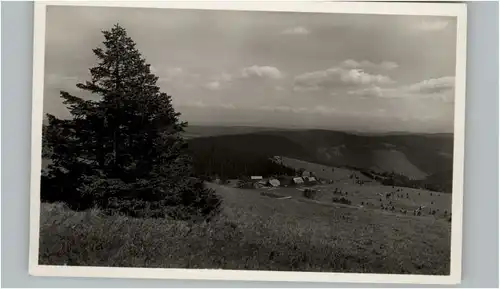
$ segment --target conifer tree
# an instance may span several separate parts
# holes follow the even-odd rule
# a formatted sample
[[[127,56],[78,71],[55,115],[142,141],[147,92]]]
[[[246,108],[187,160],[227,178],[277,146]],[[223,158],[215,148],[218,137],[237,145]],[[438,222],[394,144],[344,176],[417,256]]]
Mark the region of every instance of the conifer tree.
[[[97,100],[82,99],[62,90],[60,95],[72,115],[71,119],[59,119],[52,115],[47,115],[48,125],[44,130],[44,141],[51,160],[42,188],[42,198],[66,202],[76,209],[85,209],[91,206],[98,206],[112,211],[116,209],[134,215],[168,215],[186,219],[193,215],[208,215],[216,211],[220,202],[212,190],[205,189],[201,181],[194,177],[190,158],[186,151],[187,146],[181,134],[188,123],[179,121],[180,114],[174,111],[170,96],[162,92],[156,84],[158,77],[151,73],[150,66],[141,55],[133,41],[121,26],[116,25],[109,31],[104,31],[104,47],[92,50],[98,59],[97,65],[90,69],[91,80],[77,84],[78,88],[101,98]]]

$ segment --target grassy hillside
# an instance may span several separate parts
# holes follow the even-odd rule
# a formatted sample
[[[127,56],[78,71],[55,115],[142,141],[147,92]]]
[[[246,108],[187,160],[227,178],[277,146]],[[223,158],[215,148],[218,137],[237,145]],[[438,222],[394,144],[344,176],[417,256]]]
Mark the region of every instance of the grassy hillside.
[[[363,135],[332,131],[320,130],[305,130],[301,131],[286,131],[266,132],[269,134],[277,134],[288,138],[296,143],[300,144],[315,155],[315,161],[337,166],[353,166],[361,168],[371,168],[379,166],[379,158],[373,153],[382,151],[397,152],[403,154],[408,160],[409,165],[414,166],[424,173],[429,174],[450,170],[452,169],[453,140],[453,136],[444,134],[434,135],[413,134],[399,135]],[[394,162],[401,162],[399,159]]]
[[[57,265],[118,266],[177,268],[208,268],[342,272],[411,274],[449,274],[450,226],[448,222],[428,217],[402,216],[375,210],[315,202],[296,198],[284,200],[266,197],[253,190],[242,190],[210,184],[223,198],[224,202],[222,215],[210,223],[194,224],[164,219],[137,219],[120,216],[105,216],[96,210],[85,212],[73,212],[59,204],[41,204],[40,264]]]
[[[345,168],[333,168],[329,166],[324,165],[305,161],[297,159],[286,157],[282,157],[282,161],[283,165],[296,169],[303,169],[310,172],[313,172],[315,176],[323,179],[330,180],[334,180],[338,181],[349,180],[352,176],[356,176],[359,180],[366,181],[372,180],[359,172],[353,169]]]
[[[334,183],[322,184],[318,184],[313,187],[317,190],[314,200],[325,202],[331,202],[333,197],[343,197],[349,200],[353,206],[359,206],[378,210],[389,211],[393,213],[402,213],[401,210],[405,210],[407,214],[411,214],[420,207],[423,208],[421,215],[446,220],[451,210],[451,195],[444,193],[415,188],[410,188],[402,186],[384,185],[367,177],[358,171],[353,169],[343,168],[332,168],[322,165],[289,158],[283,158],[283,163],[293,168],[303,168],[313,173],[319,177],[332,180]],[[303,194],[300,188],[280,188],[271,190],[273,194],[277,194],[281,196],[288,196],[299,197]],[[387,197],[388,192],[392,195]],[[360,184],[358,180],[364,181]],[[335,191],[340,192],[335,195]]]

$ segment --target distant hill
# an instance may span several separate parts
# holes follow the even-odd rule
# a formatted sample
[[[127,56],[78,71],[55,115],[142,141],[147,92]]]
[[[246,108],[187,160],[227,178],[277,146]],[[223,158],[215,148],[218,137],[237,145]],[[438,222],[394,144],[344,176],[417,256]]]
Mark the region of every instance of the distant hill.
[[[388,134],[376,135],[360,134],[323,130],[280,130],[276,129],[258,130],[253,132],[236,134],[237,129],[233,129],[231,134],[192,138],[188,143],[195,156],[203,155],[207,156],[211,151],[221,156],[230,152],[233,163],[252,155],[252,158],[264,158],[279,155],[331,166],[356,168],[402,175],[412,180],[423,180],[429,178],[434,183],[449,183],[453,166],[453,134]],[[215,131],[211,127],[210,131]],[[205,134],[210,134],[209,130]]]
[[[228,135],[209,137],[192,138],[188,142],[188,146],[193,156],[195,169],[198,175],[217,175],[224,178],[236,178],[240,176],[281,174],[290,175],[296,173],[291,169],[277,164],[269,159],[271,156],[282,154],[295,157],[301,159],[309,159],[308,153],[303,147],[284,137],[275,135],[256,134],[252,134],[234,135]]]
[[[443,191],[450,192],[452,184],[453,154],[453,134],[431,134],[389,133],[381,134],[353,133],[315,129],[309,130],[248,127],[188,126],[185,136],[188,140],[188,145],[195,162],[195,168],[199,174],[218,175],[228,177],[236,177],[240,175],[290,174],[294,172],[268,161],[270,157],[278,155],[334,167],[342,167],[382,173],[393,173]]]
[[[401,173],[417,179],[438,172],[452,170],[453,140],[453,135],[431,135],[417,134],[395,135],[359,135],[343,132],[320,130],[304,130],[302,131],[286,131],[268,132],[268,134],[274,134],[283,136],[304,147],[313,156],[313,161],[338,166],[350,166],[371,169],[380,169],[386,171],[392,170],[397,173]]]
[[[270,131],[275,131],[280,129],[261,127],[236,126],[207,126],[189,125],[185,130],[184,137],[188,139],[202,137],[218,136],[227,135],[236,135],[252,133]]]

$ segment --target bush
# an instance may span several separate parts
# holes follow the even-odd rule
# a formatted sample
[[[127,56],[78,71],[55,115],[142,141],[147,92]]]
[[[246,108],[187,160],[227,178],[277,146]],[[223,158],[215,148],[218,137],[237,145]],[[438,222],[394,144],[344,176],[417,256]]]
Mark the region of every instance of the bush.
[[[66,198],[59,196],[59,199],[67,204],[69,208],[76,210],[86,210],[90,208],[100,208],[106,215],[113,215],[117,213],[138,218],[167,218],[181,220],[188,220],[197,221],[205,220],[209,221],[213,216],[219,213],[222,201],[213,189],[205,188],[202,180],[191,178],[180,184],[179,186],[168,189],[168,191],[155,189],[149,194],[134,195],[133,192],[118,190],[120,182],[113,183],[108,180],[90,183],[96,186],[92,188],[89,186],[87,191],[80,192],[80,194],[65,194]],[[79,199],[72,199],[78,195]]]
[[[237,182],[237,187],[241,189],[253,189],[254,187],[253,183],[249,181],[245,180],[241,180]]]
[[[314,189],[310,189],[308,188],[303,191],[303,196],[309,199],[314,199],[316,197],[317,193],[318,192]]]
[[[331,200],[335,203],[339,203],[344,204],[351,205],[352,201],[344,197],[338,198],[335,197]]]

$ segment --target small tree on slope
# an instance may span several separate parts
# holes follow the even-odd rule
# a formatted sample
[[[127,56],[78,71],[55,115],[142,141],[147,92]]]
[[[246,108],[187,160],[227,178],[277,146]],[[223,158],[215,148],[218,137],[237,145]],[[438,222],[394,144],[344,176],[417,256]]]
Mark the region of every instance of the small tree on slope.
[[[76,209],[85,209],[94,206],[141,216],[159,216],[168,215],[184,219],[194,216],[207,216],[217,211],[220,201],[212,190],[206,189],[201,181],[192,176],[191,158],[186,152],[187,146],[181,135],[187,124],[179,120],[179,113],[175,112],[169,95],[162,93],[156,83],[158,78],[152,72],[123,27],[116,25],[109,31],[104,31],[104,47],[92,50],[98,59],[98,65],[90,69],[91,81],[77,84],[78,88],[100,97],[100,100],[84,100],[61,90],[61,95],[71,114],[72,119],[59,119],[48,113],[48,125],[44,130],[44,140],[52,161],[42,182],[42,199],[50,201],[64,201]]]

